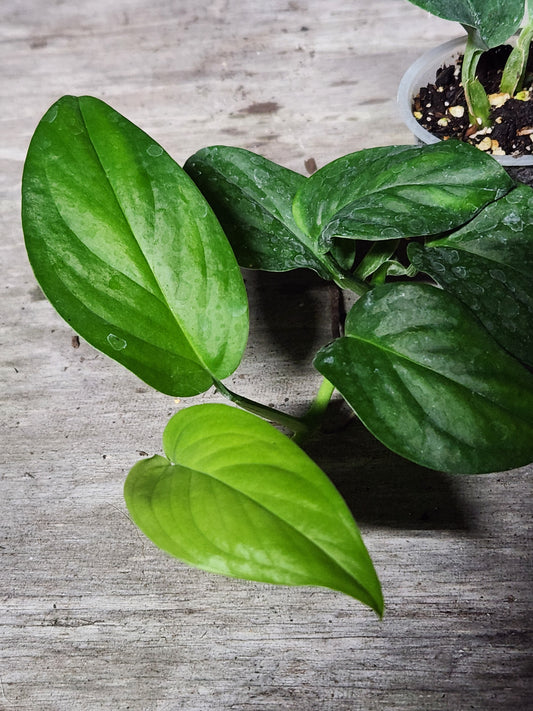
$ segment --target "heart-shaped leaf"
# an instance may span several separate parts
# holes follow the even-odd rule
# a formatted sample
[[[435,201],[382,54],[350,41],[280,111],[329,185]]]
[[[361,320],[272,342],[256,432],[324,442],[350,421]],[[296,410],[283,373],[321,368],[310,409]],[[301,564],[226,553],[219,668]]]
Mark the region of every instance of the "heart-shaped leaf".
[[[303,267],[312,269],[325,279],[331,279],[328,259],[316,250],[316,245],[295,223],[292,212],[292,201],[299,188],[306,182],[306,178],[259,155],[244,149],[225,146],[214,146],[202,149],[188,159],[184,167],[200,189],[215,212],[231,243],[239,263],[243,267],[268,271],[281,272]],[[353,264],[353,249],[352,254],[346,260]]]
[[[292,585],[319,585],[341,591],[367,604],[382,615],[383,603],[379,582],[357,527],[345,503],[328,478],[299,447],[269,424],[252,414],[221,404],[196,405],[178,412],[168,423],[162,438],[166,457],[157,456],[137,463],[128,475],[125,485],[125,500],[133,520],[154,543],[169,553],[201,569],[230,576],[264,582]]]
[[[220,380],[234,371],[242,356],[248,333],[247,297],[236,260],[215,216],[193,182],[157,143],[110,107],[96,98],[65,96],[52,106],[40,122],[30,144],[23,177],[23,225],[29,258],[40,286],[60,314],[90,343],[127,367],[153,387],[168,394],[194,395],[211,387],[213,375]]]
[[[327,251],[334,238],[385,240],[441,233],[458,227],[473,217],[480,208],[509,191],[513,186],[513,182],[497,162],[474,147],[458,141],[448,141],[426,146],[395,146],[368,149],[342,157],[325,166],[308,178],[296,195],[293,207],[294,216],[301,229],[317,241],[317,250]]]
[[[481,0],[409,0],[414,4],[443,19],[459,22],[463,25],[477,29],[482,39],[488,47],[494,47],[507,41],[519,27],[524,14],[524,0]]]
[[[458,473],[478,473],[509,469],[526,464],[533,459],[533,376],[497,344],[467,308],[453,296],[428,284],[410,283],[378,286],[356,302],[347,319],[345,336],[319,351],[314,365],[338,389],[370,431],[390,449],[415,462],[434,469]]]
[[[446,238],[429,242],[424,246],[413,243],[409,246],[408,255],[415,266],[430,275],[447,291],[452,293],[473,310],[485,327],[500,344],[523,362],[533,365],[533,190],[525,185],[520,185],[506,196],[487,207],[466,226]]]

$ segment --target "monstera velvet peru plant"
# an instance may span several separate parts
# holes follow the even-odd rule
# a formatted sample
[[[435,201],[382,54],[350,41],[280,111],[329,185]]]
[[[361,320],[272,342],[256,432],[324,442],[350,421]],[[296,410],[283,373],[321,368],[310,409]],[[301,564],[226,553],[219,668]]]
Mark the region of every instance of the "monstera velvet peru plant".
[[[409,0],[414,4],[443,19],[460,22],[466,31],[467,39],[461,73],[471,124],[475,126],[490,126],[490,104],[484,88],[477,77],[476,72],[480,57],[484,52],[507,42],[518,29],[526,12],[526,21],[506,62],[500,85],[501,94],[515,95],[521,90],[533,37],[533,0],[464,0]]]
[[[171,418],[163,434],[164,454],[137,462],[126,479],[124,495],[132,519],[157,546],[206,571],[271,583],[325,586],[346,593],[383,614],[383,599],[376,572],[348,507],[329,479],[299,446],[328,416],[327,406],[335,387],[374,436],[395,452],[427,468],[465,474],[505,470],[529,463],[533,457],[533,297],[531,285],[533,230],[533,190],[514,183],[494,160],[467,144],[451,141],[424,147],[396,146],[368,149],[339,158],[307,178],[244,149],[220,146],[201,149],[181,168],[153,139],[99,99],[64,96],[47,111],[32,137],[24,169],[22,217],[28,255],[39,284],[59,313],[82,337],[164,394],[189,397],[213,388],[239,407],[214,402],[181,409]],[[357,295],[340,336],[319,350],[313,364],[324,378],[307,413],[299,418],[234,393],[222,382],[238,368],[248,337],[248,302],[240,268],[282,272],[302,268],[313,269],[322,279]],[[270,423],[295,433],[292,439]]]

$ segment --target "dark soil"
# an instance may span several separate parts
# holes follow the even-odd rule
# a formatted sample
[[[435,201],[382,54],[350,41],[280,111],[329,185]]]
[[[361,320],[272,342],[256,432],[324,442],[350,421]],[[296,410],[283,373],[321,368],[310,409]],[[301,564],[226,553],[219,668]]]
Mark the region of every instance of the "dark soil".
[[[456,138],[479,146],[487,152],[497,155],[507,154],[515,157],[533,154],[533,57],[531,52],[523,89],[529,91],[529,98],[522,100],[508,98],[502,106],[492,108],[491,115],[492,127],[478,130],[469,126],[468,112],[461,80],[462,56],[456,65],[444,66],[437,71],[435,83],[421,89],[413,102],[413,113],[421,125],[434,135],[444,140]],[[508,45],[502,45],[483,54],[478,65],[478,77],[488,94],[498,94],[503,67],[512,47]]]

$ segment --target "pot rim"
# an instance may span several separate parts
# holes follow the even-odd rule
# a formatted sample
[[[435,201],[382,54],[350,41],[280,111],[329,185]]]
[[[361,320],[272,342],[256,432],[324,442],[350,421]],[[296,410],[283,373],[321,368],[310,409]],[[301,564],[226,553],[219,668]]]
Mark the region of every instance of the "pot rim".
[[[413,116],[411,108],[413,98],[421,87],[434,80],[436,71],[445,62],[455,62],[463,52],[466,44],[466,36],[460,36],[432,48],[417,58],[413,64],[407,69],[400,82],[397,95],[397,102],[402,120],[412,133],[421,143],[428,144],[436,143],[441,140],[422,127]],[[533,154],[516,157],[507,155],[501,156],[491,156],[502,165],[518,167],[527,166],[533,166]]]

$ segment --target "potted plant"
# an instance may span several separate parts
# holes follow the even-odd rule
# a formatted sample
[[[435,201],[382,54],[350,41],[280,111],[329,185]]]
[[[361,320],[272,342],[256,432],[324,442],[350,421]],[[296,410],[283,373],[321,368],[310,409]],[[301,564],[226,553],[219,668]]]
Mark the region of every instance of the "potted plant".
[[[417,138],[425,144],[452,137],[468,141],[495,157],[504,165],[516,168],[533,165],[532,144],[533,126],[533,96],[529,90],[531,82],[531,68],[528,63],[533,32],[533,0],[509,0],[503,3],[484,0],[409,0],[414,4],[444,19],[460,22],[466,31],[466,35],[434,48],[417,60],[408,70],[400,83],[398,100],[404,120]],[[519,34],[515,34],[524,16],[526,10],[525,23]]]
[[[391,450],[427,468],[460,474],[478,474],[521,466],[533,460],[533,302],[531,283],[533,231],[533,189],[515,183],[495,161],[467,144],[451,140],[428,146],[390,146],[364,150],[339,158],[307,178],[246,150],[218,145],[200,150],[181,169],[156,141],[98,98],[65,96],[55,103],[38,124],[28,151],[23,176],[22,220],[28,256],[39,284],[55,308],[82,337],[163,393],[184,398],[214,389],[239,408],[217,402],[179,409],[163,432],[164,454],[136,462],[126,480],[124,494],[132,519],[155,544],[186,562],[213,572],[272,583],[323,585],[350,595],[383,614],[383,598],[378,578],[352,515],[329,479],[300,447],[328,416],[328,403],[336,388],[367,428]],[[223,381],[238,368],[248,336],[248,307],[240,268],[283,272],[307,267],[335,286],[358,295],[338,338],[320,349],[313,364],[324,379],[307,413],[299,418],[234,393]],[[294,434],[290,438],[271,425],[271,421]]]

